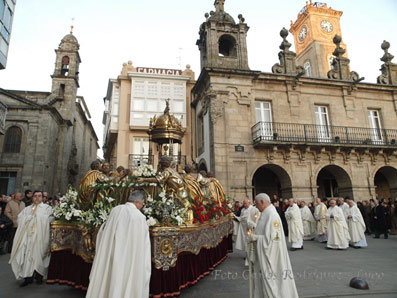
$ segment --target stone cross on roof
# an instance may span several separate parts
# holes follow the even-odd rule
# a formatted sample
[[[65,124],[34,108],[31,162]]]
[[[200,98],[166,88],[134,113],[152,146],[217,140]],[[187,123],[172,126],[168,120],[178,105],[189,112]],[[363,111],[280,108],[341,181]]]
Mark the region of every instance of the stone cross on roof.
[[[216,9],[216,12],[224,12],[224,6],[225,0],[215,0],[214,5]]]

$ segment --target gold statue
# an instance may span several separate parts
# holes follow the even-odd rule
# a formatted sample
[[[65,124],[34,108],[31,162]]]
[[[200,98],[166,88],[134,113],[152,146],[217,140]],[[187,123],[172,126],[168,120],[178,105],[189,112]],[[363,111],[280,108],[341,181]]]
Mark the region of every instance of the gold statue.
[[[87,202],[89,199],[90,194],[92,190],[92,186],[91,185],[98,180],[99,176],[102,174],[100,170],[99,171],[100,165],[99,161],[96,160],[92,162],[90,166],[91,170],[87,172],[81,180],[79,185],[78,187],[79,195],[78,200],[80,203],[83,202]]]
[[[185,187],[184,181],[177,171],[172,168],[171,165],[173,161],[172,157],[168,156],[161,156],[159,164],[160,164],[160,168],[155,178],[140,178],[136,181],[140,184],[145,182],[152,183],[158,183],[164,186],[167,193],[171,193],[179,199],[181,200],[184,206],[188,208],[187,220],[186,222],[190,225],[193,221],[193,213],[190,202],[187,197],[187,193]]]
[[[221,206],[225,199],[225,193],[223,187],[219,181],[214,176],[212,172],[208,172],[207,174],[207,178],[210,179],[210,182],[208,187],[212,201],[220,206]]]

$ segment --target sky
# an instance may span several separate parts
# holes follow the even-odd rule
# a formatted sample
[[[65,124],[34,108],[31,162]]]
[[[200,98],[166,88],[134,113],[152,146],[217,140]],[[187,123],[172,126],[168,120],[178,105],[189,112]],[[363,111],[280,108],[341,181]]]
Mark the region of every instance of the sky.
[[[70,24],[74,25],[73,32],[79,42],[82,62],[80,66],[80,87],[77,95],[84,96],[92,116],[91,120],[98,136],[101,148],[103,131],[102,119],[104,107],[103,98],[106,94],[109,78],[117,78],[124,63],[131,60],[134,66],[161,68],[183,69],[189,63],[198,78],[200,71],[200,56],[196,44],[200,24],[205,21],[204,13],[214,10],[214,0],[110,0],[17,0],[8,57],[7,68],[0,71],[0,87],[7,89],[42,91],[51,91],[51,75],[54,71],[55,51],[61,40],[70,30]],[[341,18],[342,37],[347,46],[351,69],[358,72],[365,82],[375,83],[380,69],[383,52],[380,46],[383,40],[389,41],[391,45],[389,52],[397,56],[397,0],[328,0],[328,6],[344,12]],[[278,62],[278,55],[281,38],[278,34],[283,27],[289,29],[291,20],[295,21],[299,12],[305,4],[305,0],[284,0],[280,1],[258,0],[225,0],[225,11],[238,21],[237,15],[241,13],[250,28],[247,39],[249,65],[252,70],[271,72],[271,67]],[[287,39],[293,44],[293,38],[290,34]]]

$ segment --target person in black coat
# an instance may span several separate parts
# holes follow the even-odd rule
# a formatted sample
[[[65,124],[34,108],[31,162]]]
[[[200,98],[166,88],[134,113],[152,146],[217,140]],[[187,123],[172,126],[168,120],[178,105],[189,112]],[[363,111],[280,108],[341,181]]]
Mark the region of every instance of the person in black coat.
[[[280,202],[280,201],[273,200],[272,203],[275,208],[277,211],[281,219],[284,232],[285,236],[288,236],[288,224],[286,219],[285,214],[281,207],[279,206]]]
[[[387,239],[388,237],[387,227],[386,216],[386,211],[384,207],[381,203],[380,205],[378,200],[375,200],[375,206],[372,210],[372,217],[374,225],[375,233],[375,237],[373,238],[380,238],[380,234],[384,234],[384,238]]]
[[[4,248],[6,241],[8,238],[9,233],[12,228],[13,224],[11,220],[5,215],[1,212],[0,213],[0,254],[4,254],[5,253]],[[0,206],[0,211],[2,211],[1,208]]]

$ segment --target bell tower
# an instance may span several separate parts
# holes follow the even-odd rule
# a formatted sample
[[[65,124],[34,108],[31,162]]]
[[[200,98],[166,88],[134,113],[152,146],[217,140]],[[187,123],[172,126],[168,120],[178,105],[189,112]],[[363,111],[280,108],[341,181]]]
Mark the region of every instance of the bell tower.
[[[335,10],[323,3],[317,2],[314,3],[310,0],[299,13],[296,21],[291,23],[290,31],[294,37],[297,58],[296,63],[304,67],[307,76],[327,78],[327,74],[332,68],[333,54],[335,47],[333,40],[335,35],[342,36],[340,24],[340,18],[344,12]],[[346,45],[341,42],[341,46],[346,50]],[[346,52],[343,58],[348,58]]]
[[[249,70],[248,62],[246,38],[249,28],[245,22],[245,20],[241,14],[238,16],[239,22],[237,25],[233,18],[224,10],[225,0],[215,0],[214,4],[216,10],[205,14],[206,21],[201,25],[199,33],[200,37],[197,41],[197,44],[200,50],[201,68],[207,67],[211,67],[235,69],[242,69]]]
[[[76,38],[73,34],[73,27],[72,25],[70,34],[66,35],[61,41],[59,47],[55,51],[56,55],[55,68],[52,76],[52,88],[53,100],[49,103],[54,105],[66,120],[71,120],[73,114],[75,109],[75,101],[77,94],[77,90],[79,86],[79,65],[81,61],[78,50],[80,46]]]

